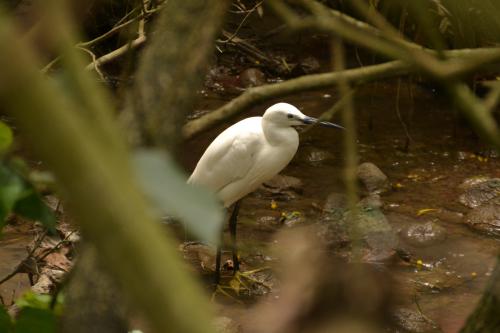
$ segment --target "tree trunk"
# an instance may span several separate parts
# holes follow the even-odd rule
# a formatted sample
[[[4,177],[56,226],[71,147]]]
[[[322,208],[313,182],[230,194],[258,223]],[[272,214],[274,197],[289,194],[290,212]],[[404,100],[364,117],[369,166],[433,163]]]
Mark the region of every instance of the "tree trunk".
[[[127,128],[135,128],[133,141],[135,145],[162,146],[174,151],[181,139],[181,125],[185,122],[186,114],[192,110],[197,98],[196,91],[202,82],[209,58],[214,50],[214,40],[222,22],[223,15],[229,2],[220,0],[204,1],[170,1],[163,10],[166,16],[156,22],[154,38],[143,52],[136,75],[136,82],[128,104],[128,108],[124,112],[128,121]]]
[[[133,131],[132,145],[161,145],[173,150],[179,140],[179,132],[186,115],[192,108],[196,100],[195,93],[199,86],[210,55],[213,50],[214,40],[227,5],[226,1],[212,1],[204,2],[192,1],[172,2],[163,9],[162,15],[155,24],[153,37],[142,55],[129,105],[129,109],[125,110],[128,129]],[[63,321],[63,332],[101,332],[118,333],[126,331],[127,320],[124,299],[120,295],[119,288],[99,262],[94,249],[86,246],[78,260],[74,277],[69,284],[66,316]]]
[[[74,333],[99,332],[113,333],[114,332],[121,333],[129,331],[126,319],[126,304],[122,294],[117,287],[116,283],[109,275],[106,271],[104,266],[99,263],[96,250],[91,244],[82,244],[81,252],[73,269],[70,281],[65,291],[65,310],[61,319],[61,332]]]

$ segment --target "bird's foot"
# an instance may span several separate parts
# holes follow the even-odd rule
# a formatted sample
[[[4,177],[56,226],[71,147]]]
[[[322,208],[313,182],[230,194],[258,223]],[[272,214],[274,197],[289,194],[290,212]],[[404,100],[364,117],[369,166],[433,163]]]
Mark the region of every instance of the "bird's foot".
[[[266,279],[256,276],[257,273],[267,270],[269,270],[269,266],[243,272],[237,270],[227,284],[217,284],[211,298],[213,302],[219,294],[231,299],[239,303],[243,302],[236,297],[244,296],[250,296],[261,295],[267,293],[272,290],[272,287],[266,283]]]
[[[229,287],[233,290],[235,294],[239,296],[243,292],[248,294],[252,294],[256,289],[260,289],[264,288],[267,292],[271,290],[271,286],[266,283],[265,280],[257,278],[255,274],[269,269],[269,267],[263,267],[256,269],[242,272],[238,270],[234,273],[233,277],[229,282]]]
[[[220,284],[217,284],[214,291],[213,292],[211,297],[211,301],[214,302],[218,294],[221,294],[225,296],[238,303],[243,304],[243,302],[230,294],[231,293],[225,290],[229,290],[229,291],[233,290],[233,288],[229,286],[225,286]]]

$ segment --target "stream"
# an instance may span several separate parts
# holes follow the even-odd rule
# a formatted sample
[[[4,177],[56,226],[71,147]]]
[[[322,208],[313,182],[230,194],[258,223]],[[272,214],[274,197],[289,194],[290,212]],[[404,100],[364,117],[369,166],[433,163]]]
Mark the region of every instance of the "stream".
[[[477,176],[500,177],[498,157],[483,158],[478,152],[487,151],[486,146],[482,146],[449,104],[435,92],[416,85],[412,86],[413,100],[409,97],[407,83],[400,86],[399,117],[396,107],[397,84],[393,82],[383,82],[363,87],[356,92],[355,105],[357,112],[359,162],[372,162],[386,174],[392,188],[381,195],[382,209],[393,229],[400,234],[410,223],[424,222],[430,219],[445,229],[446,238],[428,246],[413,246],[400,237],[401,246],[422,264],[422,268],[404,264],[398,259],[383,264],[398,283],[400,306],[417,309],[440,326],[444,333],[458,332],[468,315],[474,308],[493,269],[500,244],[498,240],[472,230],[460,221],[468,209],[457,200],[460,193],[458,187],[466,178]],[[248,196],[243,202],[240,214],[238,237],[243,262],[252,267],[264,264],[273,265],[275,258],[269,257],[268,250],[278,230],[289,227],[278,222],[282,212],[299,212],[303,218],[301,224],[313,223],[320,219],[322,206],[330,193],[340,193],[344,191],[342,179],[343,151],[341,131],[315,128],[302,136],[298,153],[282,174],[300,179],[303,184],[303,192],[285,200],[276,200],[276,207],[272,207],[270,198],[259,191]],[[26,246],[33,238],[33,230],[29,227],[16,224],[5,228],[0,244],[0,277],[7,274],[26,256]],[[241,118],[260,114],[275,101],[254,108],[248,113],[219,126],[186,143],[182,162],[188,170],[192,170],[197,160],[211,140],[226,127]],[[280,100],[294,104],[309,116],[318,117],[337,100],[334,90],[304,93]],[[0,286],[0,294],[7,305],[30,286],[26,275],[20,274]],[[248,315],[249,304],[239,305],[230,302],[220,304],[218,312],[241,323],[243,329],[253,321]],[[213,109],[226,102],[219,97],[206,96],[197,107],[201,110]],[[404,151],[406,136],[401,119],[406,121],[411,140],[408,153]],[[334,121],[341,123],[339,115],[335,115]]]
[[[416,85],[411,88],[411,99],[407,83],[403,82],[400,87],[399,116],[396,108],[397,82],[384,82],[366,86],[358,90],[355,97],[357,115],[359,162],[372,162],[385,172],[393,188],[382,195],[383,211],[394,230],[401,233],[409,223],[423,223],[430,220],[444,228],[446,236],[444,240],[428,246],[413,246],[400,237],[400,246],[408,251],[429,270],[394,262],[384,264],[399,285],[401,306],[420,311],[435,322],[446,333],[458,332],[478,301],[494,267],[500,244],[498,240],[472,230],[462,222],[462,216],[469,210],[457,200],[461,192],[458,187],[466,178],[478,176],[500,177],[500,165],[497,155],[485,159],[480,153],[487,151],[445,99],[440,97],[438,92]],[[267,257],[269,244],[273,244],[276,231],[286,227],[276,222],[283,211],[299,211],[305,218],[303,223],[313,223],[321,218],[320,210],[329,194],[343,191],[342,173],[343,157],[342,132],[321,128],[316,128],[301,136],[301,143],[296,157],[281,174],[299,178],[303,184],[303,192],[288,201],[277,201],[277,208],[272,210],[270,200],[260,190],[243,200],[238,229],[238,240],[244,262],[251,262],[254,256]],[[279,100],[296,105],[306,114],[317,118],[336,101],[334,90],[317,92],[310,92]],[[188,169],[192,169],[205,148],[216,135],[231,123],[246,117],[260,114],[275,101],[255,108],[248,113],[216,128],[187,144],[184,162]],[[241,323],[244,331],[245,325],[252,325],[252,319],[247,316],[247,307],[230,304],[221,308],[220,312]],[[199,109],[213,109],[224,102],[216,98],[206,98]],[[411,139],[408,153],[404,152],[406,132],[400,119],[405,119]],[[339,114],[333,120],[341,123]]]

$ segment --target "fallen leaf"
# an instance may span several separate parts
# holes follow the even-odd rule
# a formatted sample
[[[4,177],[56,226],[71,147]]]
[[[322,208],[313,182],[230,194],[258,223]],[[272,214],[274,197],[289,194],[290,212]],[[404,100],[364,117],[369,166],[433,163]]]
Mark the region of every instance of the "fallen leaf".
[[[271,209],[275,210],[276,208],[277,210],[278,206],[275,200],[271,200]]]
[[[430,212],[434,211],[438,211],[438,209],[434,208],[426,208],[424,209],[420,209],[417,213],[416,215],[419,216],[421,216]]]

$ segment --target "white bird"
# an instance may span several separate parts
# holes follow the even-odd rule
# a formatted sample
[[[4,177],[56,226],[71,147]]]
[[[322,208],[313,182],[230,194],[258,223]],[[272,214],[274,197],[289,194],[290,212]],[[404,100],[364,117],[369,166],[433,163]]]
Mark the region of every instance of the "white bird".
[[[215,193],[222,202],[226,209],[279,173],[291,160],[297,151],[299,143],[299,135],[293,126],[317,123],[326,127],[343,128],[339,125],[319,120],[305,115],[294,106],[287,103],[278,103],[268,108],[262,117],[252,117],[244,119],[231,126],[218,135],[202,155],[187,183],[203,186]],[[235,241],[237,210],[240,205],[236,204],[230,221],[231,231],[233,238],[233,257],[235,272],[239,267],[234,243]],[[220,267],[220,252],[218,251],[218,261],[216,266],[217,274]]]

